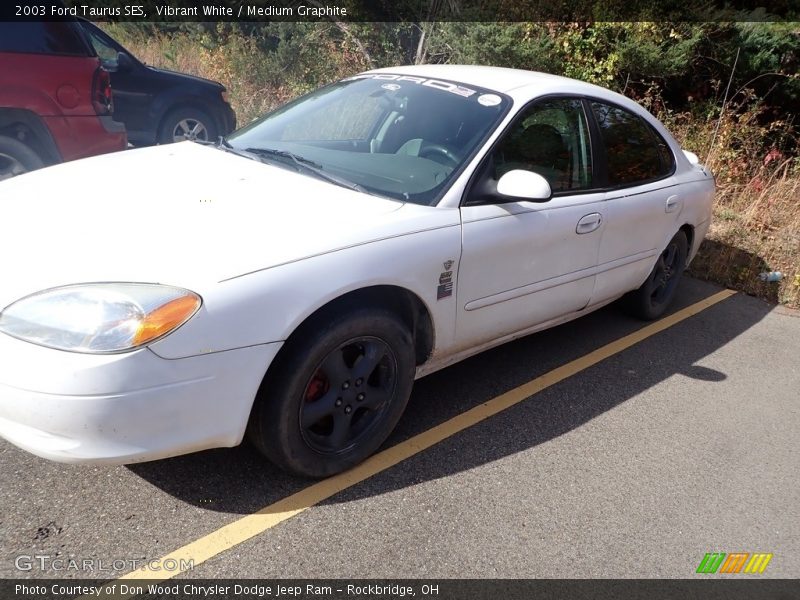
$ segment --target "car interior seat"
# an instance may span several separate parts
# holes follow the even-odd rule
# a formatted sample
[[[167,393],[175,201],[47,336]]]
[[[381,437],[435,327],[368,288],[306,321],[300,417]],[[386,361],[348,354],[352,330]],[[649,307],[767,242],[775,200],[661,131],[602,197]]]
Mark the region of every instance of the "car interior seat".
[[[526,128],[519,137],[517,141],[517,148],[520,160],[527,165],[528,170],[534,171],[547,179],[553,189],[563,188],[563,179],[567,174],[569,159],[569,151],[561,135],[555,127],[545,124],[533,124]]]

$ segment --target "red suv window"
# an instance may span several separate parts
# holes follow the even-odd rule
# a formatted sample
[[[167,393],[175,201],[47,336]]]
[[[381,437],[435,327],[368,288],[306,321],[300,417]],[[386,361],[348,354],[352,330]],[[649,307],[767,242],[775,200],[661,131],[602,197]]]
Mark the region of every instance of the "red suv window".
[[[34,54],[95,56],[94,53],[76,26],[63,22],[49,22],[38,21],[34,22],[23,22],[5,23],[0,32],[0,52],[10,52]]]

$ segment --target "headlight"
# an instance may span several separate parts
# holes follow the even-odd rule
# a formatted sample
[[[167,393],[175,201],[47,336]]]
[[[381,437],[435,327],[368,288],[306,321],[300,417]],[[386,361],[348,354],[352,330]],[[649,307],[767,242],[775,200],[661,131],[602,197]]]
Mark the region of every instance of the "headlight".
[[[127,283],[99,283],[68,286],[52,289],[26,297],[6,307],[0,314],[0,331],[17,338],[44,346],[64,350],[89,353],[110,353],[126,351],[139,347],[166,335],[178,328],[195,314],[201,305],[201,298],[191,291],[163,285]]]

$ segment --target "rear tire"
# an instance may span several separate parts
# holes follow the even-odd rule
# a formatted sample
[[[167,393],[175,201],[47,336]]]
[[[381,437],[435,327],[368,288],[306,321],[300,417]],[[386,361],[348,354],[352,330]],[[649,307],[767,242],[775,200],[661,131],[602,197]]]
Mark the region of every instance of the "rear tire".
[[[36,153],[29,147],[23,143],[13,138],[0,135],[0,181],[43,167],[44,163]]]
[[[248,436],[260,452],[281,468],[294,474],[315,478],[327,477],[353,467],[371,455],[387,438],[402,415],[411,392],[415,370],[415,360],[412,338],[407,328],[395,314],[387,310],[366,308],[335,315],[326,321],[319,320],[288,341],[266,375],[253,408],[248,428]]]
[[[654,320],[662,316],[669,306],[674,298],[680,278],[686,266],[688,247],[687,237],[683,231],[679,231],[670,241],[666,248],[659,256],[653,269],[645,282],[635,291],[628,294],[624,299],[626,307],[634,315],[646,320]]]

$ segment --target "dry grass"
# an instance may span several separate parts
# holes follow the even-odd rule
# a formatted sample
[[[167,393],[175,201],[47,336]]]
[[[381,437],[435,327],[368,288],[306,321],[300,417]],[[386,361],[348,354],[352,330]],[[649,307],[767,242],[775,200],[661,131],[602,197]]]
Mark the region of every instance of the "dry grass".
[[[170,36],[162,35],[127,37],[125,33],[115,29],[113,25],[104,26],[114,38],[118,39],[141,61],[148,65],[187,73],[220,82],[228,89],[232,105],[236,113],[239,124],[244,124],[272,109],[290,97],[285,90],[270,87],[260,82],[254,77],[257,67],[245,76],[237,72],[235,65],[240,64],[243,58],[258,56],[258,51],[253,42],[241,37],[236,37],[236,43],[215,48],[204,46],[182,34]]]
[[[776,146],[796,147],[796,140],[783,139],[775,133],[788,130],[785,122],[775,120],[766,125],[759,125],[757,104],[749,108],[742,107],[723,116],[715,138],[716,118],[700,122],[685,115],[668,117],[676,136],[686,148],[697,152],[716,175],[717,187],[712,226],[704,244],[689,271],[694,275],[777,303],[800,309],[800,158],[784,156]],[[763,282],[759,274],[774,271],[782,272],[783,278],[777,282]]]
[[[721,186],[714,210],[714,221],[706,243],[691,268],[691,274],[773,301],[800,309],[800,186],[800,176],[790,176],[787,163],[783,168],[754,178],[744,184]],[[761,272],[780,271],[784,278],[778,282],[764,282],[758,277]]]
[[[179,33],[173,35],[133,33],[114,24],[103,24],[104,29],[147,65],[184,72],[220,82],[228,89],[231,103],[236,113],[239,127],[296,97],[325,84],[367,69],[362,56],[346,42],[334,43],[321,31],[292,56],[291,65],[279,55],[267,54],[260,49],[256,39],[238,34],[227,35],[224,44]],[[323,63],[315,59],[319,56],[329,56]]]
[[[773,120],[768,126],[759,125],[759,107],[753,98],[745,98],[730,107],[717,126],[717,119],[683,114],[658,114],[685,147],[697,153],[715,173],[718,188],[712,228],[690,270],[692,275],[785,305],[800,308],[800,157],[786,157],[773,148],[776,132],[788,130],[787,123]],[[109,32],[147,64],[190,73],[221,82],[227,87],[240,125],[327,81],[332,81],[367,68],[361,56],[346,44],[334,45],[320,34],[318,46],[292,55],[291,60],[263,53],[253,39],[238,35],[230,36],[224,45],[213,44],[183,34],[146,36],[108,25]],[[775,283],[762,282],[759,273],[780,270],[784,279]],[[316,58],[320,56],[328,57],[322,65]]]

